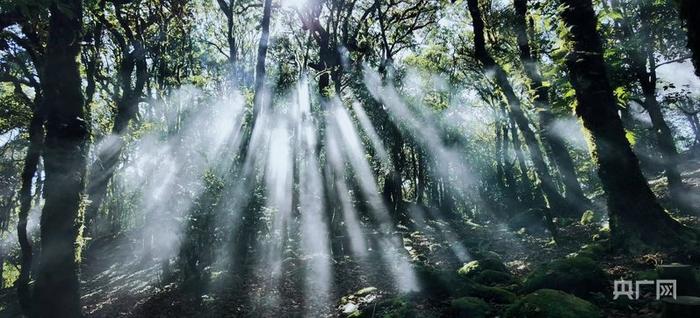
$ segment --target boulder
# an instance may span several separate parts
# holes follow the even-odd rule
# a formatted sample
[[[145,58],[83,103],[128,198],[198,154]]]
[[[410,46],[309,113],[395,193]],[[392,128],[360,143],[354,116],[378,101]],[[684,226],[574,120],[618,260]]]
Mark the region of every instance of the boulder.
[[[582,297],[589,297],[591,293],[602,292],[609,288],[610,282],[606,274],[592,259],[584,256],[576,256],[555,261],[541,266],[526,277],[523,283],[522,291],[526,293],[541,289],[556,289]]]
[[[671,280],[676,280],[677,295],[690,296],[700,296],[700,284],[692,266],[675,263],[667,265],[657,265],[658,279]]]
[[[458,274],[468,278],[472,278],[476,276],[484,271],[488,270],[500,272],[504,273],[508,273],[508,269],[500,260],[493,258],[483,258],[485,259],[471,261],[465,264],[458,270]]]
[[[671,298],[664,298],[662,301],[664,305],[663,313],[662,318],[693,318],[697,317],[700,312],[700,297],[688,296],[679,296],[675,299]]]
[[[451,301],[451,317],[466,318],[484,318],[489,317],[490,310],[490,306],[486,302],[481,299],[473,297],[461,297]]]
[[[567,293],[561,291],[549,289],[541,289],[525,296],[509,307],[505,313],[505,318],[602,318],[603,314],[601,310],[590,302]]]

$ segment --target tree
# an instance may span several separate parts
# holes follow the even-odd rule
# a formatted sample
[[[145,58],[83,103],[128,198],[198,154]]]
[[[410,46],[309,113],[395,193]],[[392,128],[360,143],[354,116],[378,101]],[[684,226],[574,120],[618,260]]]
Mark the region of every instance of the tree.
[[[143,44],[143,34],[148,25],[141,23],[135,23],[136,31],[130,24],[121,4],[115,3],[114,13],[121,29],[109,22],[104,15],[105,1],[100,1],[99,6],[100,12],[96,13],[98,22],[109,31],[121,54],[117,68],[120,93],[115,98],[116,109],[111,134],[105,138],[97,151],[97,158],[91,165],[87,187],[87,193],[89,201],[85,211],[85,233],[91,233],[100,207],[105,197],[108,185],[117,168],[124,144],[123,136],[126,134],[129,123],[136,116],[148,75],[145,48]],[[139,7],[135,6],[131,15],[138,14]],[[134,76],[136,81],[131,81]]]
[[[541,189],[548,200],[551,208],[560,211],[566,211],[564,198],[557,191],[554,182],[544,161],[544,157],[534,132],[529,126],[529,122],[522,109],[520,102],[513,89],[504,70],[489,54],[486,48],[484,32],[485,26],[482,18],[478,0],[467,0],[468,8],[473,20],[475,55],[482,65],[485,70],[490,70],[494,72],[494,80],[505,96],[510,108],[510,114],[522,133],[536,169],[535,170],[541,182]],[[551,211],[545,207],[544,212],[545,221],[548,225],[550,231],[556,240],[556,229],[553,222]]]
[[[551,150],[553,158],[559,170],[564,186],[565,199],[573,203],[577,210],[576,215],[591,206],[590,200],[584,195],[576,175],[575,166],[564,142],[560,137],[554,134],[552,125],[554,120],[554,116],[551,112],[551,108],[549,98],[549,90],[548,86],[544,85],[542,76],[539,69],[538,60],[536,53],[532,52],[528,35],[527,18],[527,0],[514,0],[515,14],[516,14],[515,25],[518,47],[520,52],[520,56],[526,75],[529,79],[536,108],[540,109],[539,114],[541,137]]]
[[[33,188],[40,189],[40,169],[39,164],[44,144],[46,111],[43,102],[43,86],[45,50],[45,9],[39,5],[30,5],[23,7],[18,6],[5,16],[3,27],[15,24],[20,25],[21,35],[9,32],[4,34],[13,42],[24,50],[25,58],[10,55],[8,59],[14,62],[21,75],[16,78],[8,74],[6,79],[13,82],[15,86],[15,94],[25,100],[31,108],[31,118],[28,125],[29,144],[27,148],[20,178],[18,222],[16,228],[21,257],[20,266],[20,274],[16,284],[19,303],[24,314],[31,317],[37,314],[35,308],[29,283],[31,279],[33,259],[34,254],[30,237],[27,231],[27,219],[32,206],[33,196],[40,196],[39,192],[32,194]],[[32,99],[24,93],[21,85],[25,85],[34,90],[34,95]]]
[[[680,3],[680,13],[682,18],[686,23],[688,42],[688,47],[693,53],[692,61],[695,67],[695,71],[696,75],[700,76],[700,2],[693,0],[678,0]]]
[[[649,244],[662,244],[677,243],[680,237],[687,230],[660,207],[640,170],[639,163],[626,138],[622,122],[617,113],[616,101],[606,73],[602,44],[596,28],[597,21],[591,0],[562,0],[561,3],[566,6],[561,13],[562,19],[570,30],[568,36],[571,46],[566,62],[571,82],[576,91],[577,104],[576,112],[591,135],[594,159],[598,165],[598,173],[607,195],[611,231],[613,239],[616,244],[638,241]]]
[[[82,0],[64,0],[52,2],[49,7],[50,15],[42,89],[46,103],[46,134],[44,156],[46,178],[45,185],[46,198],[41,217],[41,251],[36,282],[37,306],[41,317],[81,317],[77,259],[78,249],[76,241],[81,223],[80,212],[84,187],[89,132],[82,90],[78,60],[82,27]]]
[[[653,25],[652,19],[655,13],[661,11],[657,4],[647,1],[643,1],[633,4],[632,10],[623,10],[620,1],[615,0],[611,2],[613,8],[623,16],[619,25],[622,34],[628,41],[625,46],[627,50],[627,60],[630,66],[630,71],[639,83],[644,100],[640,103],[647,112],[651,120],[653,132],[656,138],[657,147],[661,155],[662,165],[668,182],[670,196],[679,209],[690,211],[691,205],[687,202],[685,188],[678,168],[679,156],[674,141],[672,132],[662,112],[661,105],[657,99],[657,88],[658,78],[656,73],[657,65],[656,56],[662,52],[657,52],[656,47],[669,47],[670,36],[664,36],[662,27]],[[663,37],[664,44],[657,45],[657,37]],[[636,30],[633,20],[639,22]],[[638,13],[631,17],[636,8]]]

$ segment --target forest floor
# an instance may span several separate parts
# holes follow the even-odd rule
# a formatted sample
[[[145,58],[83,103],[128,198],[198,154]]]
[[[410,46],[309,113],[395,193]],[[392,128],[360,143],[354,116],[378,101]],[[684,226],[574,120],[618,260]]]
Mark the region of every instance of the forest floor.
[[[332,260],[333,282],[329,297],[331,303],[310,316],[304,314],[305,302],[300,282],[304,276],[305,260],[290,257],[278,282],[270,282],[269,269],[251,265],[244,280],[222,273],[213,273],[215,277],[204,292],[190,293],[167,278],[170,266],[157,259],[141,254],[135,257],[141,241],[126,235],[92,243],[87,258],[82,265],[81,280],[84,310],[87,317],[299,317],[303,316],[378,317],[386,315],[424,317],[457,317],[454,300],[464,295],[452,294],[460,289],[452,279],[460,279],[456,272],[468,260],[460,260],[453,251],[460,247],[466,248],[471,259],[497,259],[505,265],[512,278],[506,282],[480,282],[491,288],[486,296],[468,294],[477,298],[483,298],[489,306],[484,317],[502,316],[509,304],[526,294],[523,283],[538,268],[583,251],[605,240],[605,231],[601,232],[601,224],[594,222],[583,224],[577,220],[561,221],[560,243],[555,245],[544,232],[514,231],[505,225],[487,221],[479,224],[468,222],[458,226],[446,222],[430,221],[419,231],[402,228],[397,229],[416,269],[421,291],[407,295],[398,295],[379,255],[371,255],[361,262],[346,258]],[[691,251],[686,247],[665,250],[642,250],[624,253],[604,252],[587,253],[605,273],[608,280],[598,290],[583,297],[603,310],[607,317],[661,317],[662,305],[651,293],[643,293],[639,300],[613,300],[613,279],[645,279],[652,277],[658,265],[676,262],[694,266],[697,273],[700,251]],[[0,317],[19,317],[14,288],[0,289]],[[690,160],[683,165],[684,179],[695,195],[700,195],[700,160]],[[662,199],[666,197],[664,178],[651,180],[652,187]],[[676,215],[684,224],[699,227],[700,221],[696,215]],[[443,289],[430,282],[446,278]],[[605,206],[600,198],[594,198],[596,205]],[[693,197],[692,202],[700,203],[700,199]],[[454,242],[455,237],[468,238]]]

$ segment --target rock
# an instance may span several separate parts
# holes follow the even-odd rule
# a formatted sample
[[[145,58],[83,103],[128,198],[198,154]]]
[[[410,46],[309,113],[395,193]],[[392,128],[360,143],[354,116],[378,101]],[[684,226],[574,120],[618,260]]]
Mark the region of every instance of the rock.
[[[428,267],[421,266],[414,269],[422,292],[429,297],[434,298],[440,298],[466,296],[471,289],[470,281],[466,280],[453,272],[445,271],[438,271]]]
[[[675,299],[671,298],[666,298],[662,299],[664,306],[662,318],[692,318],[697,317],[700,312],[700,297],[688,296],[679,296]]]
[[[469,278],[473,278],[482,272],[486,270],[497,271],[497,272],[508,273],[508,269],[500,260],[493,258],[486,258],[484,259],[471,261],[462,266],[458,271],[459,275]]]
[[[525,296],[507,309],[505,313],[505,318],[602,318],[603,314],[601,310],[591,303],[585,300],[558,290],[546,289],[541,289]]]
[[[589,297],[590,293],[601,292],[605,291],[610,283],[604,271],[590,258],[583,256],[576,256],[555,261],[551,263],[542,265],[524,279],[522,291],[526,293],[545,288],[559,290],[576,295],[580,297]]]
[[[595,215],[593,211],[591,210],[586,210],[582,215],[580,219],[580,224],[583,225],[587,225],[592,224],[595,220]]]
[[[601,258],[606,252],[607,251],[605,247],[601,244],[599,243],[591,243],[593,244],[588,244],[583,246],[577,253],[577,255],[586,257],[590,258],[594,260]]]
[[[545,231],[543,216],[544,215],[542,210],[535,209],[531,209],[524,212],[518,213],[508,220],[509,227],[515,230],[518,230],[524,228],[531,232],[539,233]]]
[[[486,285],[506,285],[510,284],[514,282],[514,278],[511,274],[499,271],[491,270],[485,270],[475,276],[474,279],[475,282]]]
[[[686,265],[675,263],[664,265],[657,266],[658,279],[676,280],[677,295],[690,296],[700,296],[700,284],[693,269],[690,265]]]
[[[369,306],[375,302],[381,297],[381,294],[377,288],[373,287],[366,287],[352,294],[348,295],[342,297],[338,308],[339,312],[341,312],[343,316],[348,317],[357,317],[357,315],[361,314],[361,310]]]
[[[484,318],[489,317],[490,307],[486,302],[478,298],[472,297],[461,297],[451,301],[451,305],[452,317],[465,318]]]
[[[478,284],[474,284],[468,294],[468,296],[476,297],[481,298],[487,300],[491,302],[502,304],[509,304],[514,302],[516,298],[515,294],[502,288],[496,287],[486,286]]]
[[[375,317],[390,318],[413,317],[429,317],[431,316],[422,314],[416,307],[416,305],[409,296],[400,296],[396,297],[390,298],[378,302],[374,305],[365,306],[362,310],[357,310],[347,317],[349,318],[366,318]]]

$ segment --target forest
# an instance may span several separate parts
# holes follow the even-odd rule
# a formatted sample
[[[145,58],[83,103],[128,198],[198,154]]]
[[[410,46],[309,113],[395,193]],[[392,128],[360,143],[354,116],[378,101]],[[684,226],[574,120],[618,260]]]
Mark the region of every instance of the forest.
[[[0,0],[0,317],[57,318],[98,317],[446,317],[484,318],[695,317],[700,313],[700,0]]]

